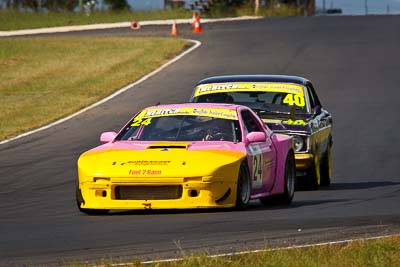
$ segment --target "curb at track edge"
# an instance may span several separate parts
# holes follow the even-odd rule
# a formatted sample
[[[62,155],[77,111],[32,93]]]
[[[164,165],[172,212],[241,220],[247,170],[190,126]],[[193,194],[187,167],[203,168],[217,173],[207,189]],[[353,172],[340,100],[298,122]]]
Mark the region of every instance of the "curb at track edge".
[[[106,23],[83,25],[54,27],[46,28],[30,29],[10,31],[0,31],[0,37],[8,37],[39,34],[59,33],[77,31],[95,30],[102,29],[127,28],[131,27],[131,22],[122,22],[118,23]],[[141,26],[162,25],[173,25],[174,21],[178,24],[191,24],[191,19],[170,19],[168,20],[161,20],[141,21],[140,24]],[[240,17],[234,17],[211,19],[202,19],[202,23],[228,22],[230,21],[253,20],[260,19],[263,17],[257,16],[242,16]]]
[[[29,131],[6,140],[0,141],[0,145],[8,143],[41,131],[45,130],[62,123],[79,115],[110,100],[119,95],[127,91],[132,89],[139,84],[145,81],[163,70],[196,49],[203,44],[197,40],[187,39],[183,39],[185,40],[194,43],[194,45],[180,54],[175,57],[171,60],[162,65],[155,70],[146,75],[142,77],[138,80],[121,88],[115,92],[108,96],[72,114],[58,120],[52,123],[43,126],[33,130]]]

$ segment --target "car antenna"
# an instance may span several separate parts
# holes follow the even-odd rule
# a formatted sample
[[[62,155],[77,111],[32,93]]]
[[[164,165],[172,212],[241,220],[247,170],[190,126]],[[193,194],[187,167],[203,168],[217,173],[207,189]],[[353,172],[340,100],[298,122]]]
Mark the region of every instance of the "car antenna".
[[[161,104],[161,102],[158,102],[154,105],[157,106]]]

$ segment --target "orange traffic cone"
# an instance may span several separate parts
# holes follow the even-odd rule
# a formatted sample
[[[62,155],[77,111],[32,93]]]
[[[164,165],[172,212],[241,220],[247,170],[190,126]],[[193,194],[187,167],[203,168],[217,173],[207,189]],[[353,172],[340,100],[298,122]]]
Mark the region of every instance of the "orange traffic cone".
[[[202,29],[200,21],[200,17],[199,14],[196,18],[194,25],[194,29],[193,32],[196,33],[201,33],[202,31]]]
[[[171,35],[175,36],[179,35],[179,33],[177,29],[176,21],[174,20],[173,24],[172,25]]]

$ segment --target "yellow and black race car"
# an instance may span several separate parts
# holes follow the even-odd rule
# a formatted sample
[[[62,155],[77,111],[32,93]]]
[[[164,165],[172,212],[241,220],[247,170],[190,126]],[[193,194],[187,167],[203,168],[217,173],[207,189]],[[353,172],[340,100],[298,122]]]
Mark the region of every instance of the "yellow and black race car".
[[[206,78],[197,83],[191,97],[190,102],[206,102],[233,103],[247,106],[253,109],[259,116],[274,132],[287,134],[292,136],[295,143],[295,157],[298,180],[299,184],[311,189],[316,189],[320,186],[326,186],[330,185],[332,174],[331,154],[332,144],[332,115],[323,108],[311,82],[305,78],[294,76],[272,75],[232,75]]]

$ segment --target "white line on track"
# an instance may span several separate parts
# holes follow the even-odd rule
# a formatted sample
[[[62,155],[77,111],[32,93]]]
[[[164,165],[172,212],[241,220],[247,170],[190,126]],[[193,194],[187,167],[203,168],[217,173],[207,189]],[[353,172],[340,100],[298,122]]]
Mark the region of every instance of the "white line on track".
[[[391,237],[400,236],[400,234],[396,234],[394,235],[386,235],[373,237],[353,239],[335,241],[318,243],[312,244],[292,246],[267,249],[263,249],[247,251],[242,251],[222,254],[210,255],[209,254],[208,258],[213,258],[222,257],[235,256],[249,254],[259,253],[273,251],[286,250],[306,248],[312,247],[327,246],[341,244],[345,244],[353,242],[361,241],[374,240],[386,238]],[[172,259],[153,260],[140,262],[145,265],[150,264],[165,263],[170,262],[174,262],[183,261],[185,258],[170,258]],[[125,263],[111,264],[106,266],[127,266],[132,264],[131,262],[129,263]],[[103,265],[97,265],[97,267],[103,267]]]
[[[0,37],[8,37],[22,35],[44,34],[49,33],[58,33],[76,31],[80,31],[101,29],[124,28],[129,28],[132,22],[122,22],[120,23],[109,23],[88,25],[68,26],[47,28],[35,29],[31,29],[11,31],[0,31]],[[158,25],[172,25],[174,21],[178,24],[191,24],[191,19],[178,19],[174,20],[163,20],[143,21],[139,22],[141,26]],[[261,18],[263,17],[251,16],[243,16],[241,17],[226,18],[212,19],[201,19],[201,23],[225,22],[226,21],[252,20]]]
[[[105,98],[75,113],[63,118],[56,121],[52,123],[36,129],[6,140],[0,141],[0,145],[16,140],[49,128],[62,123],[83,113],[106,102],[115,97],[133,88],[137,85],[143,82],[161,71],[167,67],[180,59],[200,46],[202,42],[195,40],[186,39],[186,40],[195,44],[187,50],[177,56],[150,73],[144,76],[138,80],[122,88]]]

